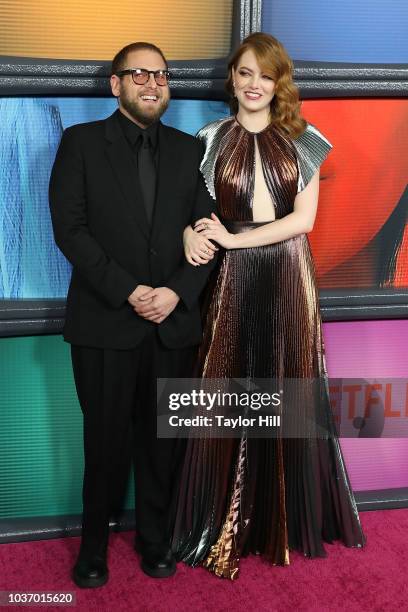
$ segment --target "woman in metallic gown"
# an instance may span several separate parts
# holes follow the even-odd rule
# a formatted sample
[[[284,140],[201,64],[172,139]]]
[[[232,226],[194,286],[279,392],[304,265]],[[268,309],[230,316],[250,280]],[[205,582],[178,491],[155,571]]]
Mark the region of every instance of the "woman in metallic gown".
[[[319,185],[319,167],[331,149],[331,144],[318,130],[301,117],[298,91],[292,80],[293,65],[282,45],[269,34],[255,33],[246,38],[230,62],[227,87],[232,97],[233,116],[206,125],[198,134],[205,148],[201,169],[210,193],[217,202],[220,218],[198,219],[194,230],[185,228],[185,255],[192,265],[204,265],[212,255],[213,242],[221,247],[217,271],[209,297],[197,375],[204,378],[310,379],[321,381],[319,410],[326,420],[328,431],[335,431],[329,401],[323,341],[314,266],[307,235],[312,229],[317,209]],[[324,543],[340,539],[348,546],[363,547],[364,538],[339,443],[335,433],[326,437],[250,438],[243,432],[241,439],[190,438],[180,480],[172,547],[177,557],[192,566],[202,564],[219,576],[234,579],[238,576],[240,556],[256,552],[273,564],[288,565],[290,549],[311,557],[325,557]]]

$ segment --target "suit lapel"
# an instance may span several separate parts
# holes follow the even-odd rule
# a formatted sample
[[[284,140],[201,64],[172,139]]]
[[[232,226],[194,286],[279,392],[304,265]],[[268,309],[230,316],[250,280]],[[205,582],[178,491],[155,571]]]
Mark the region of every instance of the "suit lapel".
[[[163,124],[159,125],[159,165],[157,179],[156,201],[155,206],[152,225],[152,241],[156,240],[161,230],[167,223],[171,223],[174,213],[169,207],[169,203],[172,193],[178,185],[178,178],[180,166],[180,159],[178,155],[177,139],[173,137],[173,132]]]
[[[126,206],[129,212],[135,219],[139,228],[148,240],[149,238],[150,230],[145,210],[142,199],[139,194],[141,194],[139,182],[135,166],[132,160],[128,144],[119,123],[116,114],[121,111],[116,111],[113,115],[108,118],[105,125],[106,149],[105,151],[125,200]]]

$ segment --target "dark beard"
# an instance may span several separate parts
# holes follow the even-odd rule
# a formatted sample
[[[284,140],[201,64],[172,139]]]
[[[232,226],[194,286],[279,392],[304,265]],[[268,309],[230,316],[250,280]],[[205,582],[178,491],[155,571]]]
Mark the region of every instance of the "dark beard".
[[[157,108],[152,110],[151,112],[144,112],[137,102],[129,100],[125,97],[121,97],[120,101],[122,106],[129,114],[134,120],[143,125],[148,126],[158,121],[167,109],[169,104],[169,99],[160,98]]]

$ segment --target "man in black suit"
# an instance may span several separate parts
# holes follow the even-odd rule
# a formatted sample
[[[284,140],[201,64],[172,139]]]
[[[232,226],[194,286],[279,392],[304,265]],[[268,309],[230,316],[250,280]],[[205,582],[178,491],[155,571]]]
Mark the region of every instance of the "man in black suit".
[[[176,566],[168,544],[168,516],[173,475],[177,461],[175,440],[156,439],[156,377],[189,377],[197,348],[202,338],[198,300],[212,266],[192,266],[184,259],[182,230],[194,220],[211,215],[213,204],[199,171],[202,150],[195,138],[162,124],[159,120],[169,103],[168,66],[161,50],[148,43],[134,43],[121,50],[112,61],[111,91],[118,99],[119,109],[106,120],[73,126],[65,130],[55,161],[50,182],[50,205],[56,243],[74,267],[67,299],[64,339],[70,343],[75,382],[84,420],[84,450],[83,515],[81,549],[73,571],[74,582],[81,587],[101,586],[109,579],[106,561],[110,515],[117,501],[117,487],[126,472],[126,450],[132,437],[136,498],[136,524],[143,571],[152,577],[165,577],[174,573]],[[209,244],[202,259],[210,259],[213,253]]]

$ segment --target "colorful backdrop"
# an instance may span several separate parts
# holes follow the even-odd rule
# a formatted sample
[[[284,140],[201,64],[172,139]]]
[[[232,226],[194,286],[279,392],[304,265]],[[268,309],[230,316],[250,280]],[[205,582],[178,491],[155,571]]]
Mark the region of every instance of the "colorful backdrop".
[[[407,228],[407,99],[382,98],[305,100],[302,109],[305,117],[327,136],[335,147],[322,168],[318,218],[311,239],[320,288],[407,288]],[[79,513],[81,509],[82,447],[81,417],[71,373],[68,347],[59,335],[0,339],[0,519]],[[53,244],[47,198],[48,177],[63,129],[74,123],[104,118],[116,108],[114,99],[93,97],[3,97],[0,88],[0,299],[65,297],[71,268]],[[160,45],[171,60],[220,58],[229,52],[231,39],[232,1],[209,0],[193,2],[182,0],[152,3],[116,2],[109,0],[70,0],[64,2],[25,0],[0,0],[0,55],[6,63],[26,56],[39,65],[42,60],[108,60],[118,48],[136,38],[147,38]],[[262,28],[282,40],[292,57],[298,60],[332,62],[408,62],[408,5],[405,0],[346,0],[329,3],[324,0],[262,0]],[[408,341],[408,320],[329,322],[324,327],[329,374],[333,377],[390,378],[408,376],[406,348]],[[408,486],[408,439],[366,439],[359,437],[341,440],[353,487],[358,491]],[[193,134],[205,123],[229,113],[225,103],[200,100],[173,100],[163,121]]]
[[[341,288],[408,287],[408,237],[407,222],[408,200],[408,101],[399,99],[337,100],[309,100],[303,102],[302,110],[306,119],[317,126],[333,144],[333,149],[321,169],[319,209],[315,229],[310,236],[320,289]],[[2,98],[0,102],[0,225],[0,298],[37,298],[62,297],[66,295],[70,272],[70,267],[54,245],[48,207],[48,184],[51,168],[63,129],[72,124],[104,118],[116,109],[116,101],[112,98]],[[193,134],[208,121],[228,115],[228,107],[222,102],[173,100],[163,122]]]
[[[0,56],[30,57],[35,58],[111,60],[116,51],[133,40],[146,40],[159,44],[167,56],[173,60],[224,57],[229,51],[233,0],[197,0],[193,2],[184,0],[156,0],[152,2],[136,2],[132,0],[121,0],[119,4],[114,0],[66,0],[58,2],[54,0],[0,0],[0,21],[1,25]]]

